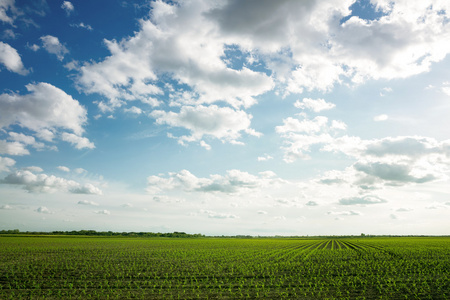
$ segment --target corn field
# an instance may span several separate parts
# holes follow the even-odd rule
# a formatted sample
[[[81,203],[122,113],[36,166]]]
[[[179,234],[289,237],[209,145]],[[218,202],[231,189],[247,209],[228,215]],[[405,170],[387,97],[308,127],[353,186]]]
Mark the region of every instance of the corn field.
[[[254,238],[248,239],[199,238],[195,239],[155,238],[91,237],[49,236],[0,236],[0,299],[245,299],[450,299],[450,237],[413,237],[325,239]]]

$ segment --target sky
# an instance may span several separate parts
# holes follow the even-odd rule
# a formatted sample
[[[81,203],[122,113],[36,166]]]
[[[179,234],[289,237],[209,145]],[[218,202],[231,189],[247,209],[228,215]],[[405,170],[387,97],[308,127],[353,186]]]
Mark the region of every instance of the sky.
[[[0,0],[0,229],[18,229],[22,231],[93,230],[201,233],[207,235],[357,235],[361,234],[442,235],[450,233],[450,7],[447,0],[279,0],[213,0],[151,1],[137,0],[53,1]]]

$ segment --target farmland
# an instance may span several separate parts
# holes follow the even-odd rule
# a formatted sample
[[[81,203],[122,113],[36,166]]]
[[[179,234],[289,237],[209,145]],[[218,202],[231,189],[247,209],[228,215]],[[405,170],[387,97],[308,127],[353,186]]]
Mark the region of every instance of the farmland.
[[[201,238],[165,238],[54,236],[0,236],[0,299],[213,299],[239,299],[244,298],[281,299],[450,299],[450,237],[419,237],[329,238],[255,238],[251,239]]]

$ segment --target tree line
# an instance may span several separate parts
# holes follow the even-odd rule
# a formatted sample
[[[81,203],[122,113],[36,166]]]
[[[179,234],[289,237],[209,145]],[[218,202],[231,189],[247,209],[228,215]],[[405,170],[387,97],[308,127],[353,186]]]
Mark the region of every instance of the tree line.
[[[195,238],[206,237],[203,235],[198,233],[196,234],[191,234],[183,232],[164,233],[144,232],[119,232],[107,231],[85,230],[61,231],[42,232],[32,231],[21,231],[18,229],[11,230],[1,230],[0,234],[12,234],[35,235],[71,235],[94,236],[113,236],[136,237],[152,237],[191,238]]]

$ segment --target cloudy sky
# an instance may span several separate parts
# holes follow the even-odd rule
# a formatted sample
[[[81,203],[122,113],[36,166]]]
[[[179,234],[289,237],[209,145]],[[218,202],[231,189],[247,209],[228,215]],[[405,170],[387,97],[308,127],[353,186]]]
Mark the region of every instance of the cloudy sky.
[[[140,0],[52,1],[0,0],[0,228],[36,231],[92,229],[97,230],[166,232],[181,231],[214,235],[410,234],[450,234],[450,2],[445,0],[310,0],[148,1]]]

